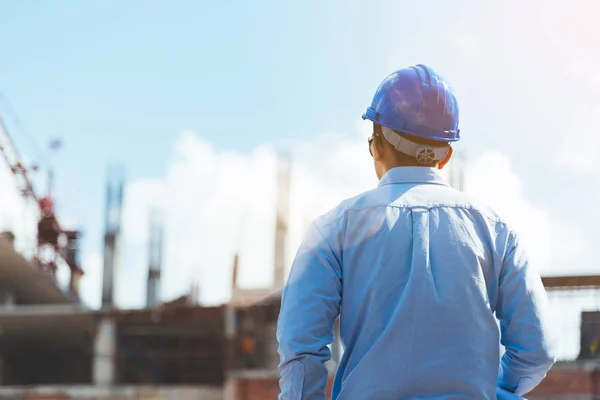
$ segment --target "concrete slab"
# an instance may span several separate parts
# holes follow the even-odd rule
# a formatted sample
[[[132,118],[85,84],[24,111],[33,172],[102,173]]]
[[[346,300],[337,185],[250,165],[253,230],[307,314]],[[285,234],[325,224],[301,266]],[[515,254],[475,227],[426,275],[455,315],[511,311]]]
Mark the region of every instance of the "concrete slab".
[[[127,400],[135,399],[144,400],[223,400],[223,391],[222,387],[198,386],[178,386],[174,387],[156,386],[124,386],[108,387],[86,386],[40,386],[38,387],[0,387],[0,399],[23,400],[43,399],[48,400]]]
[[[17,303],[28,304],[67,304],[72,302],[68,296],[45,274],[30,263],[13,249],[8,242],[4,240],[0,240],[0,291],[13,293]]]

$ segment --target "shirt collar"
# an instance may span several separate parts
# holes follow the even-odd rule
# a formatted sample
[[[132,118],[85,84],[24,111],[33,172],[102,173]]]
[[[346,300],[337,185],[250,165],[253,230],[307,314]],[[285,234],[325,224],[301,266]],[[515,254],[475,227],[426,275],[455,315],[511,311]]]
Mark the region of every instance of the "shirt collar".
[[[423,167],[412,167],[406,166],[404,167],[395,167],[386,172],[379,182],[378,186],[382,186],[390,184],[404,184],[408,183],[435,184],[448,186],[447,182],[437,168]]]

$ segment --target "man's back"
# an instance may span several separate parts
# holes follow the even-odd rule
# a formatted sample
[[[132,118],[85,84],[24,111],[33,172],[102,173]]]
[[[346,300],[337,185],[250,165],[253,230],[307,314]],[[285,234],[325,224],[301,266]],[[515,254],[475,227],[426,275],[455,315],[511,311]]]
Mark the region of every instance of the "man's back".
[[[340,398],[357,399],[367,384],[372,389],[367,398],[406,398],[417,393],[426,398],[453,394],[465,398],[494,398],[499,361],[499,332],[493,313],[503,253],[510,239],[508,229],[491,212],[473,206],[461,193],[445,185],[416,183],[409,172],[422,167],[398,168],[388,182],[352,201],[347,210],[333,212],[345,214],[346,233],[351,239],[344,244],[343,293],[352,295],[342,297],[341,325],[342,337],[347,349],[341,364],[336,389],[340,391]],[[371,371],[369,379],[362,382],[351,375],[360,376],[369,373],[366,369]]]
[[[544,296],[539,276],[529,273],[512,231],[491,211],[470,201],[465,195],[447,186],[434,168],[402,167],[389,170],[377,188],[347,201],[315,222],[315,231],[320,237],[310,251],[331,266],[330,293],[324,283],[316,298],[329,299],[333,305],[338,294],[342,341],[345,351],[335,379],[332,398],[340,400],[439,399],[495,399],[498,374],[500,332],[494,315],[512,323],[503,325],[503,343],[509,348],[518,348],[523,354],[512,352],[505,357],[499,383],[504,389],[525,393],[538,383],[552,363],[540,318]],[[301,370],[293,365],[300,362],[304,375],[300,399],[319,398],[319,390],[311,387],[318,379],[305,371],[313,359],[323,361],[323,349],[304,345],[303,335],[315,337],[326,335],[319,327],[325,321],[311,315],[314,305],[307,296],[301,305],[286,303],[285,296],[292,296],[309,282],[328,281],[327,272],[309,265],[302,266],[303,250],[301,246],[295,273],[293,268],[283,301],[279,332],[281,345],[283,385]],[[292,318],[315,318],[313,331],[299,333]]]

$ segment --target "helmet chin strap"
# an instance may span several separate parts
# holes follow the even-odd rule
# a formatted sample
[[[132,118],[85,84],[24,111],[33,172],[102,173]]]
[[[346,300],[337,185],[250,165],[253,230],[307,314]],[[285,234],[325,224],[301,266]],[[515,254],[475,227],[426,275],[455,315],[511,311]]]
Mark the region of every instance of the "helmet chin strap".
[[[435,161],[439,161],[444,159],[448,153],[449,149],[449,146],[435,147],[416,143],[399,135],[393,130],[384,126],[381,126],[383,135],[385,138],[397,151],[416,159],[419,164],[428,165]]]

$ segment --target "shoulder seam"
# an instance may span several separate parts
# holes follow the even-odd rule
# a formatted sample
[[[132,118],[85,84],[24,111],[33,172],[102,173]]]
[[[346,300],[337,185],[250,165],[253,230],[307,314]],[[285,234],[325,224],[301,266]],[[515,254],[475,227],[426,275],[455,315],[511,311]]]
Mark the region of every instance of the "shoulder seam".
[[[468,210],[478,212],[482,216],[492,222],[501,224],[513,231],[509,224],[501,219],[492,217],[479,208],[470,206],[447,204],[436,204],[432,206],[414,205],[403,205],[386,204],[363,208],[347,208],[340,213],[336,218],[323,224],[324,227],[333,224],[341,219],[349,212],[353,211],[358,212],[378,208],[389,207],[401,209],[426,208],[430,209],[439,208],[447,208]]]

